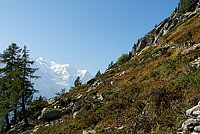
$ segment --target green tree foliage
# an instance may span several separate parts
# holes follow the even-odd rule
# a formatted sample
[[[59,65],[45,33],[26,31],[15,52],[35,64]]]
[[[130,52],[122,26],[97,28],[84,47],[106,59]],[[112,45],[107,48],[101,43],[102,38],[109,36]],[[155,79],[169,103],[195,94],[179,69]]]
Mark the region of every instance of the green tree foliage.
[[[96,73],[95,77],[99,77],[101,74],[100,70]]]
[[[81,86],[82,84],[82,83],[79,76],[78,76],[74,82],[74,86],[77,87]]]
[[[118,59],[117,64],[120,65],[124,64],[125,63],[129,60],[129,58],[128,54],[122,54],[122,56]]]
[[[180,1],[178,5],[178,9],[179,13],[184,13],[188,12],[193,11],[196,9],[197,3],[200,1],[198,0],[180,0]]]
[[[108,65],[108,69],[110,69],[114,67],[114,64],[112,60],[111,63]]]
[[[39,76],[35,76],[34,73],[39,69],[35,68],[31,68],[31,65],[35,62],[31,60],[30,61],[29,55],[29,51],[28,51],[26,46],[24,46],[24,48],[22,52],[21,65],[20,70],[21,68],[21,96],[20,94],[21,98],[21,104],[23,116],[24,120],[26,125],[28,125],[28,123],[25,107],[27,105],[29,105],[32,100],[33,94],[38,90],[35,90],[32,82],[31,81],[32,78],[37,79],[39,78]]]
[[[5,122],[5,118],[0,118],[0,134],[3,134],[4,130],[6,126]]]
[[[37,78],[39,77],[33,75],[33,74],[37,69],[30,68],[33,63],[33,61],[29,60],[29,53],[25,45],[23,50],[15,44],[14,43],[8,47],[3,53],[4,54],[0,54],[0,63],[4,64],[5,68],[0,68],[0,118],[5,118],[6,124],[6,131],[10,129],[9,115],[10,111],[14,113],[13,123],[15,124],[16,122],[17,110],[22,109],[23,117],[26,124],[28,124],[28,122],[25,111],[25,106],[28,106],[29,104],[32,100],[33,93],[37,92],[36,91],[33,86],[33,84],[31,81],[32,78]]]
[[[20,87],[19,85],[20,81],[18,77],[20,73],[18,69],[19,69],[19,61],[21,50],[17,45],[13,43],[13,44],[8,47],[0,56],[0,62],[6,65],[5,66],[5,67],[1,69],[0,70],[1,75],[0,79],[0,85],[1,83],[0,90],[1,95],[0,98],[1,101],[0,106],[1,110],[0,111],[1,117],[5,116],[6,122],[6,126],[8,131],[10,128],[9,117],[9,113],[12,111],[14,111],[14,121],[16,121],[16,116],[17,102],[19,102],[19,95]]]

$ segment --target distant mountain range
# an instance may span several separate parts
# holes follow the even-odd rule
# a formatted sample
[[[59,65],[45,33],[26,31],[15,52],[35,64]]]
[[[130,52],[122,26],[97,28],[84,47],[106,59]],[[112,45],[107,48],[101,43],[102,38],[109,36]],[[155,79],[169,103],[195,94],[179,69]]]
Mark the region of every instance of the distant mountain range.
[[[75,79],[79,76],[81,79],[82,83],[84,83],[88,80],[93,77],[87,70],[79,70],[73,67],[69,64],[59,64],[53,61],[50,61],[41,57],[36,59],[33,67],[35,68],[39,68],[39,69],[36,73],[35,71],[35,75],[41,76],[41,78],[37,80],[34,80],[35,86],[34,84],[35,89],[39,90],[39,93],[36,93],[35,96],[41,96],[39,95],[46,97],[47,99],[55,96],[55,92],[56,93],[61,91],[61,89],[66,88],[66,92],[70,90],[68,89],[75,84],[74,83]]]

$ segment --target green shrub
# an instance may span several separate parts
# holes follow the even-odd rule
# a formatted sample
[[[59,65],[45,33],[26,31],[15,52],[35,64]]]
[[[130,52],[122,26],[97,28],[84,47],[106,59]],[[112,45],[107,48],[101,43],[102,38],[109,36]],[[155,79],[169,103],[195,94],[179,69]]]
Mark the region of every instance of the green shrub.
[[[129,58],[128,54],[122,54],[122,55],[118,60],[116,64],[119,65],[121,65],[127,62]]]

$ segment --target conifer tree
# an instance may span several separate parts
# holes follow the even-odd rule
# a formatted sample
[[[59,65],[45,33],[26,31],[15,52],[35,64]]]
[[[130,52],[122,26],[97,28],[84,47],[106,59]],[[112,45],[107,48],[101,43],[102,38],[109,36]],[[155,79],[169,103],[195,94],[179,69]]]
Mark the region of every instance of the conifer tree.
[[[82,83],[79,76],[78,76],[74,82],[74,86],[77,87],[82,85]]]
[[[21,71],[21,105],[22,109],[23,117],[24,120],[26,125],[28,125],[28,122],[26,112],[26,106],[29,105],[32,100],[33,94],[38,91],[36,89],[35,91],[33,84],[35,84],[31,82],[31,79],[38,79],[39,77],[40,76],[36,76],[35,77],[34,72],[38,70],[37,68],[31,68],[31,65],[35,62],[31,60],[30,61],[29,55],[29,51],[28,51],[26,46],[24,46],[24,48],[22,52],[21,65],[20,67]]]
[[[9,113],[12,111],[14,111],[14,120],[16,120],[16,116],[17,104],[19,100],[19,96],[18,93],[19,89],[18,82],[15,80],[20,80],[15,78],[17,77],[15,76],[19,75],[18,69],[17,69],[19,64],[18,63],[20,55],[21,49],[14,43],[13,43],[2,53],[4,54],[0,54],[0,63],[1,63],[5,64],[5,67],[0,69],[0,110],[0,118],[4,116],[5,116],[6,124],[6,130],[10,130]]]
[[[99,77],[101,74],[100,70],[96,73],[95,77]]]
[[[38,69],[34,68],[31,68],[31,66],[34,62],[29,58],[29,52],[25,45],[23,51],[14,43],[8,47],[3,53],[4,54],[0,54],[0,63],[2,63],[6,66],[4,68],[0,68],[0,119],[5,119],[6,125],[6,130],[7,132],[10,128],[9,115],[10,112],[14,112],[13,123],[16,123],[16,118],[17,109],[21,107],[22,112],[24,121],[27,126],[28,122],[26,114],[26,106],[28,106],[32,100],[33,95],[37,90],[34,89],[33,84],[31,81],[32,78],[40,78],[37,76],[33,76],[34,72]]]

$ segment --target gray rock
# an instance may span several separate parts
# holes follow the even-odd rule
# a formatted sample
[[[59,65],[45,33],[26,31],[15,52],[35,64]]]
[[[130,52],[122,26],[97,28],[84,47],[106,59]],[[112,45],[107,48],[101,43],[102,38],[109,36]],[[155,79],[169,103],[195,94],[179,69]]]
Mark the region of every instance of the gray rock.
[[[81,104],[77,104],[77,103],[73,106],[72,111],[73,113],[80,110],[82,106]]]
[[[186,113],[187,116],[194,117],[194,118],[198,117],[199,114],[200,116],[200,105],[198,105],[192,108],[187,110]]]
[[[200,49],[200,44],[197,44],[181,52],[182,55],[183,53],[183,55],[188,53],[189,51],[193,50]]]
[[[57,99],[57,97],[53,97],[55,98],[52,98],[48,100],[47,101],[49,105],[54,105],[52,104],[56,103]]]
[[[198,57],[198,58],[194,60],[191,62],[189,63],[193,66],[192,67],[200,68],[200,57]]]
[[[89,92],[96,89],[96,87],[103,83],[104,82],[102,82],[99,80],[98,80],[94,82],[91,87],[88,88],[87,92]]]
[[[77,100],[82,98],[83,97],[85,96],[81,94],[78,94],[76,97]]]
[[[38,117],[38,120],[42,122],[47,122],[61,118],[65,113],[61,110],[50,109],[48,108],[44,108],[42,111],[41,115]]]
[[[77,115],[79,112],[80,111],[77,111],[73,113],[73,118],[75,119]]]
[[[110,84],[113,85],[114,83],[114,81],[111,81]]]
[[[200,126],[195,126],[194,129],[195,132],[200,132]]]
[[[193,131],[195,126],[199,124],[198,123],[197,119],[194,119],[190,118],[192,119],[187,119],[182,125],[182,130],[185,131],[191,131],[192,132]]]
[[[196,132],[195,132],[190,133],[193,134],[200,134]]]
[[[96,134],[96,131],[94,130],[85,130],[84,129],[83,134]]]
[[[103,96],[99,93],[97,93],[97,98],[98,100],[103,101]]]

